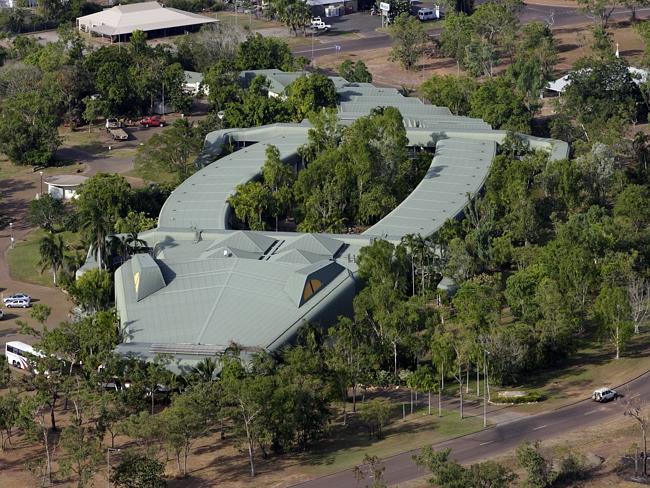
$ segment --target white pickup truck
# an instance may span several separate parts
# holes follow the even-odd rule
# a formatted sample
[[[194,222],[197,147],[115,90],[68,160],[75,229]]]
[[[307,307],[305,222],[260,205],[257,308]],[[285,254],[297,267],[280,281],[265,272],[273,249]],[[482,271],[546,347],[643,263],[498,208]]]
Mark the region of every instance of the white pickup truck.
[[[327,24],[326,23],[322,21],[321,17],[314,17],[311,21],[310,28],[316,31],[327,31],[331,29],[331,25]]]

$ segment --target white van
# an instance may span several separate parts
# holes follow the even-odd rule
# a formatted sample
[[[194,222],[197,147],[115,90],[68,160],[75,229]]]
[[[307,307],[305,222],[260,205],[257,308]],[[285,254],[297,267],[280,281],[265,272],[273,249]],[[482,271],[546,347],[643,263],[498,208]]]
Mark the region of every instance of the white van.
[[[34,371],[29,362],[30,356],[44,357],[42,353],[33,349],[31,345],[18,341],[11,341],[6,343],[5,348],[5,355],[8,363],[17,368],[29,371]]]
[[[439,7],[435,9],[429,8],[422,8],[418,10],[417,15],[418,19],[422,21],[435,20],[439,19]]]

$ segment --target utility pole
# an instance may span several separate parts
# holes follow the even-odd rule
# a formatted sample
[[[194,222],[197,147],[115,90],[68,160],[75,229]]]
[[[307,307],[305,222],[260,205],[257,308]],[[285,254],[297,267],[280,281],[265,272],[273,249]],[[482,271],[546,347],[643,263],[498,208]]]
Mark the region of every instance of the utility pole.
[[[485,383],[484,388],[483,423],[483,428],[487,427],[487,387],[488,381],[487,370],[488,372],[487,365],[487,354],[488,354],[486,349],[484,349],[484,362],[483,366],[484,372],[484,381]]]
[[[40,177],[40,196],[42,196],[43,192],[43,171],[39,171]]]
[[[117,448],[109,448],[111,447],[107,448],[107,484],[108,488],[112,487],[111,486],[110,477],[111,466],[110,461],[110,453],[113,452],[121,452],[121,449]]]

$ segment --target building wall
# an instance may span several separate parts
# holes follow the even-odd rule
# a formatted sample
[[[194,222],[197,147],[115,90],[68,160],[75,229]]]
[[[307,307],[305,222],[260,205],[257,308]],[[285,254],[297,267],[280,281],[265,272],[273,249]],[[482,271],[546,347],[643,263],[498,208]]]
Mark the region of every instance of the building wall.
[[[53,185],[48,185],[48,194],[54,198],[66,200],[73,199],[77,198],[76,188],[64,188]]]

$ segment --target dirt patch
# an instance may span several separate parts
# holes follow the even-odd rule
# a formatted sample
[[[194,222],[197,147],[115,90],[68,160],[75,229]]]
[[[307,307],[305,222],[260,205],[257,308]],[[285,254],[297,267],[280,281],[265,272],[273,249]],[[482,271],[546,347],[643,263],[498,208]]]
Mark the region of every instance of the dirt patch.
[[[405,71],[398,63],[388,61],[391,48],[387,48],[365,50],[351,53],[347,52],[322,56],[317,59],[318,67],[332,73],[337,72],[339,66],[344,60],[349,59],[353,61],[363,60],[372,74],[374,82],[380,85],[415,89],[433,74],[455,74],[462,73],[455,60],[448,58],[428,58],[423,60],[414,71]],[[557,77],[566,74],[577,60],[592,53],[590,46],[592,39],[590,28],[591,24],[577,24],[577,25],[557,27],[554,32],[559,52],[559,61],[555,69]],[[618,44],[620,56],[626,58],[630,64],[634,65],[638,63],[643,53],[643,42],[628,21],[611,24],[611,30],[614,42]],[[509,64],[505,61],[495,68],[495,74],[499,74],[507,68]]]

